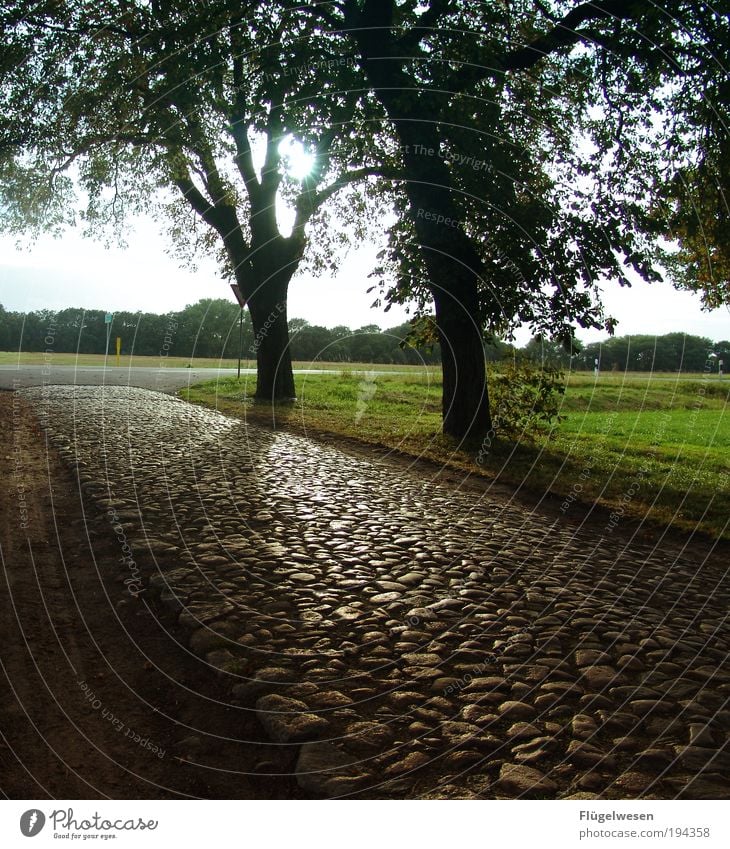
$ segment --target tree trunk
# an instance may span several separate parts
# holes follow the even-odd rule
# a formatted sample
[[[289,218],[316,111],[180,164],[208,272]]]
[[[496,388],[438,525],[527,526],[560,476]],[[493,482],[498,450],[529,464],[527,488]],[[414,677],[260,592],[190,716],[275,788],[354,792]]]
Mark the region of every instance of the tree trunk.
[[[489,405],[484,352],[481,330],[470,306],[442,290],[433,291],[437,326],[442,358],[443,387],[442,402],[443,432],[461,441],[479,439],[489,432],[492,428]]]
[[[257,288],[248,300],[254,333],[254,343],[257,361],[257,382],[255,398],[272,402],[279,400],[291,400],[296,396],[292,367],[289,339],[287,311],[287,297],[290,275],[285,274],[268,280]]]
[[[428,277],[427,283],[434,300],[436,322],[442,354],[443,386],[443,432],[462,441],[480,439],[492,429],[489,407],[478,282],[483,269],[479,255],[457,220],[458,213],[451,199],[448,173],[442,173],[439,161],[435,161],[428,163],[429,174],[409,183],[406,188],[411,214]],[[406,155],[405,160],[413,172],[418,167],[424,170],[421,162]]]
[[[491,431],[478,285],[484,270],[478,251],[465,232],[459,217],[448,167],[439,155],[440,141],[437,124],[423,119],[429,115],[429,100],[422,93],[414,97],[412,82],[403,70],[403,56],[393,37],[392,22],[395,4],[374,1],[365,3],[354,30],[364,68],[374,92],[392,121],[400,143],[406,180],[404,188],[409,201],[410,212],[428,275],[428,286],[434,298],[437,328],[442,351],[443,385],[443,432],[462,441],[478,439]]]

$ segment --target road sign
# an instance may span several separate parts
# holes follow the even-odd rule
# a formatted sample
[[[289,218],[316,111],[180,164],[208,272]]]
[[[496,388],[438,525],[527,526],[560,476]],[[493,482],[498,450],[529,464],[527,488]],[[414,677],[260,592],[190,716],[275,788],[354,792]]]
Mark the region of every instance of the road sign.
[[[114,314],[112,313],[105,313],[106,338],[105,359],[105,366],[106,364],[106,360],[108,357],[110,340],[111,332],[111,325],[113,320]]]
[[[242,327],[243,317],[243,310],[246,305],[245,299],[237,284],[231,284],[231,288],[240,306],[239,319],[239,345],[238,368],[238,379],[240,379],[243,339]]]

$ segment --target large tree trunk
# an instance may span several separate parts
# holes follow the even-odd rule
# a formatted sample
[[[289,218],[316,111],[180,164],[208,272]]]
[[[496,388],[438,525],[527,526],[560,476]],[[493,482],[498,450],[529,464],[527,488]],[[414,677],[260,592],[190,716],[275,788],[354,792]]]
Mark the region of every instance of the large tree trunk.
[[[424,166],[424,157],[405,154],[406,167],[413,171],[420,170],[419,179],[409,182],[406,187],[411,215],[428,275],[428,285],[434,300],[436,323],[442,354],[443,386],[443,432],[462,441],[481,438],[492,429],[489,405],[482,331],[482,309],[479,298],[478,284],[482,270],[481,259],[458,222],[458,213],[451,197],[448,174],[442,171],[440,161],[435,157]],[[408,133],[411,128],[402,124],[398,127]]]
[[[437,326],[442,358],[443,388],[442,400],[443,432],[462,441],[481,438],[491,430],[491,425],[483,344],[480,329],[473,316],[457,299],[438,291],[434,296]]]
[[[443,432],[461,440],[481,438],[491,430],[478,284],[484,270],[478,251],[464,231],[454,199],[453,187],[448,167],[439,155],[440,141],[437,124],[428,120],[428,99],[422,94],[414,96],[411,80],[402,72],[403,58],[391,32],[394,3],[369,0],[357,17],[354,37],[360,50],[364,68],[376,96],[380,100],[393,124],[399,140],[406,175],[405,190],[409,200],[410,212],[428,275],[428,286],[434,298],[437,328],[442,350],[443,374]]]
[[[257,381],[255,398],[272,402],[292,399],[296,396],[292,367],[287,314],[287,298],[290,275],[283,274],[268,280],[257,288],[248,301],[255,336],[254,340],[257,362]]]

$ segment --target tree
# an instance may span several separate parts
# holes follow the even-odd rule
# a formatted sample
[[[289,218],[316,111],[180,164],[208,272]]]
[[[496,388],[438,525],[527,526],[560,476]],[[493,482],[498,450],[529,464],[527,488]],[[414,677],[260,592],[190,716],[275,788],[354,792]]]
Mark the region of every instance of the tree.
[[[541,336],[534,336],[522,350],[527,358],[534,362],[543,366],[547,366],[557,368],[569,368],[571,363],[571,355],[561,344]]]
[[[192,305],[188,305],[177,315],[176,340],[176,347],[184,356],[214,358],[233,357],[238,355],[238,344],[239,306],[228,299],[203,299]],[[244,352],[252,346],[253,341],[249,320],[244,328]]]
[[[301,321],[300,327],[293,332],[291,345],[293,359],[306,361],[327,360],[333,360],[338,358],[332,353],[332,343],[335,341],[331,331],[325,327],[314,325],[296,319],[289,323],[291,328]]]
[[[210,5],[176,0],[120,0],[100,5],[89,0],[62,1],[31,7],[21,2],[4,4],[0,22],[12,46],[12,61],[3,62],[3,104],[7,108],[0,122],[0,206],[6,226],[24,231],[31,223],[60,227],[71,221],[72,166],[85,200],[84,219],[94,227],[121,226],[129,214],[152,211],[166,218],[177,243],[188,256],[196,250],[216,252],[225,276],[238,283],[251,315],[258,370],[256,397],[276,399],[295,395],[287,330],[287,286],[305,255],[308,225],[318,223],[320,232],[329,236],[313,261],[321,267],[336,260],[335,250],[349,219],[351,233],[361,238],[367,226],[359,198],[351,194],[339,211],[340,231],[328,226],[326,204],[342,190],[376,172],[366,164],[353,171],[346,166],[353,158],[368,159],[361,138],[337,131],[344,121],[355,127],[367,119],[367,108],[358,86],[322,89],[316,74],[318,60],[300,38],[300,17],[280,6],[225,0]],[[295,173],[292,150],[307,151],[311,161],[306,173]]]
[[[596,358],[602,370],[639,371],[668,371],[699,372],[705,369],[709,354],[716,350],[709,338],[680,333],[672,333],[659,336],[640,334],[610,338],[600,343],[589,344],[576,358],[575,366],[593,370]]]
[[[646,0],[479,4],[445,0],[395,3],[391,0],[347,0],[312,5],[310,12],[322,23],[321,40],[356,51],[370,88],[381,105],[392,157],[405,178],[383,272],[397,275],[395,285],[384,283],[383,297],[390,301],[415,300],[423,312],[433,303],[444,368],[443,430],[459,438],[482,435],[490,425],[482,349],[482,328],[508,337],[519,322],[571,346],[574,326],[613,329],[613,320],[602,315],[597,284],[610,279],[629,285],[628,268],[649,282],[661,278],[660,266],[672,267],[671,257],[659,237],[681,236],[661,200],[673,197],[666,184],[676,161],[664,151],[686,155],[713,119],[716,137],[727,131],[727,97],[722,97],[725,63],[713,59],[714,46],[730,44],[727,3],[704,8],[673,1],[660,7]],[[712,108],[696,108],[709,84],[713,87]],[[710,239],[722,240],[713,228]]]

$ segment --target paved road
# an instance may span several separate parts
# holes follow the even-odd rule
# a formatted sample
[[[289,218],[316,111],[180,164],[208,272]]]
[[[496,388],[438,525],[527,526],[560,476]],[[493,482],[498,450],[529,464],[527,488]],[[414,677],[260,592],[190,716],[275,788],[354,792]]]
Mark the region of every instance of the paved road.
[[[169,393],[173,393],[190,384],[218,377],[235,376],[236,369],[207,369],[154,368],[136,367],[128,368],[84,366],[14,366],[2,365],[0,369],[0,388],[11,389],[53,385],[79,385],[134,386]],[[255,371],[242,369],[242,373],[255,373]]]
[[[171,368],[125,367],[65,366],[17,366],[1,365],[0,370],[0,389],[17,389],[35,386],[61,385],[130,386],[149,389],[172,394],[184,387],[198,382],[223,377],[231,377],[237,374],[237,369],[211,368]],[[339,372],[333,370],[295,369],[294,374],[334,374]],[[242,369],[241,374],[256,374],[256,369]],[[400,372],[389,371],[381,373],[395,374]]]
[[[0,389],[16,389],[36,386],[59,385],[133,386],[173,394],[180,389],[198,382],[223,377],[231,377],[237,373],[237,369],[195,368],[104,367],[86,366],[20,366],[0,365]],[[336,374],[337,370],[305,369],[295,369],[294,374]],[[377,367],[363,365],[362,372],[393,375],[403,373],[390,370],[379,371]],[[677,380],[675,376],[652,375],[652,380]],[[255,369],[242,369],[242,374],[256,374]]]
[[[231,710],[254,711],[270,740],[297,751],[296,778],[306,793],[327,797],[448,798],[727,798],[730,794],[730,691],[727,563],[677,548],[642,546],[612,526],[575,530],[549,517],[429,479],[426,473],[354,455],[292,435],[268,432],[158,393],[138,389],[48,387],[25,391],[63,457],[77,468],[86,506],[107,510],[121,549],[116,568],[129,589],[130,603],[141,604],[150,590],[180,618],[194,656],[229,682]]]

